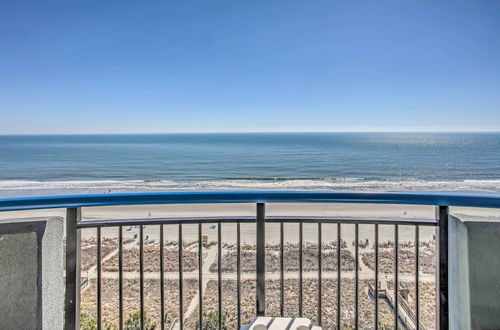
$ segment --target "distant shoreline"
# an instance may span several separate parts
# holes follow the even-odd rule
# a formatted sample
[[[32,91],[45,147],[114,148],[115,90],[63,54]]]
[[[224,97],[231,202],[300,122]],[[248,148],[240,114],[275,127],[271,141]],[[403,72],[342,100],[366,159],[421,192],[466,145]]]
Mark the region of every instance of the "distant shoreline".
[[[174,180],[87,180],[47,181],[25,180],[0,180],[0,197],[30,196],[39,195],[57,195],[95,193],[144,192],[173,191],[221,191],[268,190],[288,191],[292,190],[370,192],[409,192],[483,194],[487,195],[500,194],[500,179],[484,180],[440,181],[408,180],[395,181],[391,180],[366,180],[351,178],[318,179],[280,178],[272,179],[263,179],[201,180],[203,181],[191,180],[182,181]]]

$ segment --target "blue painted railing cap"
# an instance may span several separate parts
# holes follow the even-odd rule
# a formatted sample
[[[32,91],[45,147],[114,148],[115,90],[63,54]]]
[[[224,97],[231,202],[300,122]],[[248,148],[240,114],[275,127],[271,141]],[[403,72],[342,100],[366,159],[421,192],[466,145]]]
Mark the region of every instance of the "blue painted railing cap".
[[[500,196],[494,195],[482,195],[439,193],[376,192],[345,192],[323,191],[194,191],[192,192],[156,192],[134,193],[87,194],[73,195],[47,196],[12,197],[0,199],[0,211],[8,211],[42,209],[83,207],[104,206],[163,204],[198,204],[221,203],[347,203],[430,205],[473,207],[500,208]]]

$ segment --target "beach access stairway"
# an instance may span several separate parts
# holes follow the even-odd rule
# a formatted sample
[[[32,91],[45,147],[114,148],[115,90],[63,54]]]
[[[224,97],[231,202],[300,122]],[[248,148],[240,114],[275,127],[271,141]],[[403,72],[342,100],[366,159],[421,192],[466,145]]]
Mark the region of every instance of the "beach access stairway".
[[[413,330],[417,329],[417,318],[413,309],[409,304],[408,299],[408,295],[400,291],[398,293],[398,301],[397,308],[394,297],[396,291],[385,281],[380,281],[378,291],[375,297],[375,290],[374,285],[370,282],[368,285],[368,293],[370,297],[385,300],[394,315],[398,317],[400,322],[405,328],[409,330]],[[423,321],[419,320],[419,329],[431,329],[432,326],[425,325]],[[396,312],[396,308],[399,310]]]

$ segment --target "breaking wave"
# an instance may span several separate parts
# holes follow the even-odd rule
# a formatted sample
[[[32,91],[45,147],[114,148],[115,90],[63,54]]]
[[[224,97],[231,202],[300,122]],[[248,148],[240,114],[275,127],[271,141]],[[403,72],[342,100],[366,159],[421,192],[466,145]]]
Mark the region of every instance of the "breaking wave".
[[[396,180],[371,180],[359,178],[263,178],[256,179],[247,178],[232,178],[221,180],[165,180],[161,179],[145,180],[101,180],[59,181],[0,180],[0,191],[17,194],[21,191],[30,192],[42,191],[51,193],[78,192],[112,192],[135,191],[161,191],[184,190],[325,190],[348,191],[430,191],[496,193],[500,192],[500,179],[490,180],[435,181],[428,181],[416,179]]]

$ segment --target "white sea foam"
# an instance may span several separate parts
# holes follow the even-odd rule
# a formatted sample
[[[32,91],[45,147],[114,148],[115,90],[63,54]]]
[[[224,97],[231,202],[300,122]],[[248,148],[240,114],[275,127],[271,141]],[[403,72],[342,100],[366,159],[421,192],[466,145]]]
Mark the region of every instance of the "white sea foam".
[[[490,193],[500,193],[500,179],[490,180],[435,181],[429,181],[413,179],[403,180],[366,180],[358,178],[326,178],[324,179],[281,179],[277,180],[241,179],[219,180],[182,181],[170,180],[113,180],[57,181],[2,180],[0,180],[0,191],[41,191],[54,193],[67,191],[78,192],[99,192],[134,191],[209,190],[329,190],[352,191],[448,191],[452,192],[471,191]]]

